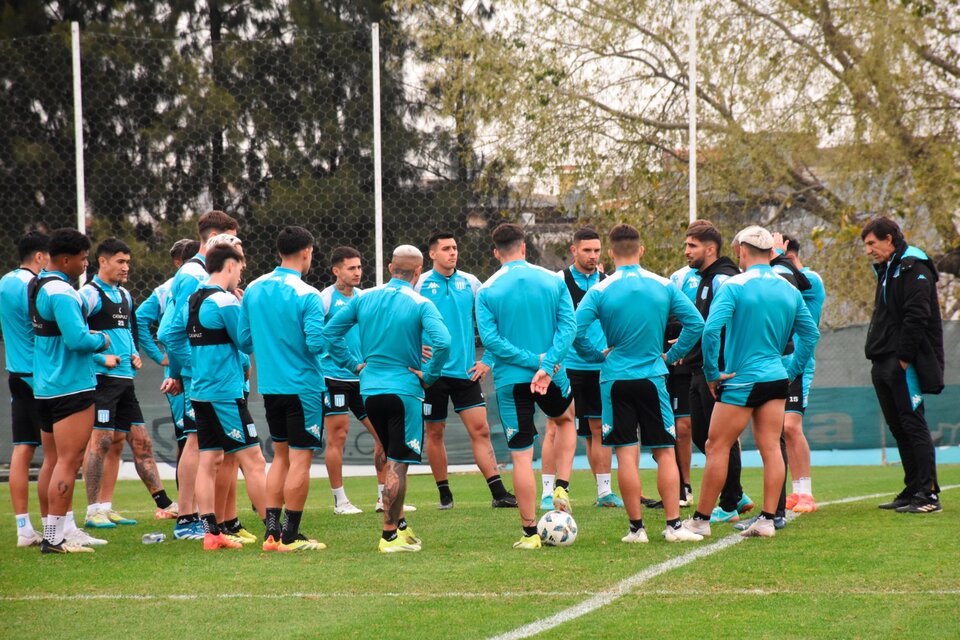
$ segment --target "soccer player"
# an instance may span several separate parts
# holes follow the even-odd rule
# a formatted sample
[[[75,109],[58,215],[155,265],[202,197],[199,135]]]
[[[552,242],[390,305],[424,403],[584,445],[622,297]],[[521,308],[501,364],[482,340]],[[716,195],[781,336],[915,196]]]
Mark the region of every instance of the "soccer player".
[[[784,432],[792,478],[792,493],[785,498],[785,508],[798,513],[816,511],[816,505],[812,493],[810,449],[803,432],[803,417],[807,405],[815,368],[815,357],[811,357],[801,377],[792,382],[786,405],[784,423]],[[823,280],[818,273],[803,265],[799,257],[800,245],[799,241],[793,237],[783,236],[782,248],[786,257],[791,260],[796,268],[809,280],[811,287],[801,293],[805,303],[815,323],[819,326],[825,295]]]
[[[699,280],[693,302],[704,318],[708,319],[712,302],[720,288],[732,277],[740,273],[739,267],[728,257],[719,255],[722,243],[721,233],[713,224],[705,220],[696,220],[687,227],[685,242],[685,257],[689,266],[697,272]],[[702,453],[706,453],[709,427],[715,404],[715,398],[704,377],[701,345],[699,341],[683,360],[691,369],[690,400],[692,441]],[[711,522],[731,522],[739,520],[740,514],[750,511],[755,506],[743,489],[741,483],[741,454],[739,442],[735,441],[731,446],[728,462],[727,475],[719,499],[719,504],[711,511]],[[720,367],[723,368],[723,333],[721,333]]]
[[[52,467],[50,475],[40,477],[38,492],[47,495],[47,511],[41,553],[72,553],[93,551],[65,538],[65,525],[71,508],[76,474],[83,461],[83,453],[93,428],[96,379],[92,353],[105,351],[111,344],[107,334],[89,330],[81,297],[71,284],[86,271],[90,241],[75,229],[57,229],[50,235],[49,264],[28,287],[29,310],[35,337],[35,345],[32,369],[34,373],[34,396],[38,400],[44,456]]]
[[[151,332],[154,327],[158,325],[169,300],[171,287],[175,278],[171,277],[152,291],[150,296],[137,308],[135,314],[140,348],[155,362],[165,368],[164,378],[169,377],[168,358],[161,345],[156,342]],[[174,426],[174,433],[177,445],[177,459],[178,463],[185,442],[184,425],[184,394],[173,395],[168,393],[164,395],[167,400]],[[198,240],[180,239],[170,248],[170,255],[176,269],[180,268],[183,263],[197,254],[200,244]],[[179,514],[167,509],[157,511],[155,515],[156,519],[176,518]]]
[[[322,447],[324,399],[326,391],[319,356],[323,349],[323,309],[319,291],[302,280],[312,267],[314,238],[310,232],[300,226],[287,226],[278,235],[276,246],[282,263],[271,272],[253,281],[244,292],[240,310],[238,333],[240,350],[248,354],[256,354],[259,391],[263,397],[267,421],[274,444],[274,458],[266,479],[266,533],[262,549],[266,551],[306,551],[324,549],[325,545],[308,539],[300,533],[299,527],[309,489],[310,469],[314,452]],[[285,505],[286,511],[281,530],[280,512]]]
[[[223,212],[214,210],[203,214],[198,221],[198,229],[201,245],[197,255],[185,261],[176,274],[170,289],[170,295],[162,316],[158,330],[158,339],[164,345],[168,359],[168,375],[161,388],[164,393],[182,392],[184,397],[184,432],[185,440],[178,465],[179,495],[179,514],[174,530],[174,539],[199,540],[204,538],[204,531],[195,503],[194,492],[199,455],[197,442],[195,416],[191,400],[191,385],[192,379],[191,352],[186,329],[186,319],[181,312],[186,306],[190,296],[208,276],[204,266],[208,248],[207,243],[212,237],[222,234],[237,235],[239,225],[235,219]]]
[[[623,501],[611,489],[612,450],[602,445],[601,419],[602,411],[600,388],[600,363],[587,361],[571,348],[564,363],[572,390],[575,415],[577,422],[577,435],[584,438],[587,457],[596,482],[597,490],[596,507],[624,507]],[[589,290],[607,277],[599,270],[601,247],[600,235],[592,228],[582,228],[575,232],[570,250],[574,262],[557,273],[563,280],[571,297],[575,311]],[[547,498],[552,503],[551,478],[555,465],[554,447],[555,433],[549,433],[545,436],[542,452],[543,483],[544,494],[541,500],[541,509],[546,509]],[[603,331],[598,320],[589,329],[589,336],[596,350],[602,352],[606,347]],[[555,425],[551,420],[548,424],[548,432],[554,432]]]
[[[408,465],[420,463],[423,439],[423,391],[439,378],[450,352],[450,335],[436,307],[412,288],[422,272],[423,254],[412,245],[400,245],[394,251],[389,268],[392,278],[388,283],[353,298],[323,329],[329,353],[336,364],[360,375],[360,387],[365,407],[387,457],[384,494],[384,523],[378,550],[384,553],[420,551],[423,545],[403,517]],[[354,325],[359,328],[361,361],[352,354],[345,338]],[[421,338],[425,332],[432,345],[432,358],[421,365],[422,345]]]
[[[454,498],[449,484],[444,436],[448,405],[451,400],[470,437],[474,459],[485,479],[492,496],[492,508],[516,508],[516,498],[507,491],[497,470],[496,460],[491,441],[485,401],[480,383],[491,370],[486,358],[475,360],[474,297],[481,284],[474,275],[457,270],[458,244],[450,232],[436,232],[428,239],[429,255],[433,264],[431,269],[420,276],[415,290],[436,305],[451,335],[451,353],[438,381],[427,390],[425,401],[426,451],[439,492],[439,510],[454,508]]]
[[[862,229],[861,236],[867,254],[874,262],[874,270],[878,276],[874,309],[865,344],[865,355],[872,363],[872,380],[884,418],[896,440],[904,470],[904,487],[892,501],[878,505],[883,509],[892,509],[898,512],[923,514],[942,512],[936,466],[936,453],[924,414],[923,393],[941,393],[944,385],[944,358],[942,326],[936,286],[938,275],[933,263],[921,249],[907,244],[900,227],[895,221],[885,217],[871,219]]]
[[[196,478],[196,498],[204,528],[203,549],[241,548],[242,542],[238,539],[228,538],[218,525],[226,516],[217,512],[218,497],[218,475],[225,455],[233,454],[243,472],[249,494],[261,518],[265,518],[265,463],[254,423],[246,406],[244,366],[239,348],[238,328],[241,303],[236,294],[245,264],[240,243],[225,243],[215,236],[209,242],[205,266],[211,277],[188,298],[188,304],[179,311],[185,316],[191,351],[192,374],[190,399],[196,415],[197,437],[200,458]]]
[[[706,464],[698,506],[692,518],[685,521],[684,526],[698,535],[710,536],[710,511],[718,496],[725,479],[730,448],[751,420],[755,440],[763,461],[764,490],[762,511],[757,519],[740,534],[746,537],[771,537],[775,535],[774,517],[783,483],[785,469],[779,441],[782,432],[784,407],[790,381],[802,373],[820,335],[799,292],[783,280],[770,266],[773,236],[763,227],[751,226],[738,233],[738,253],[743,273],[729,279],[717,293],[705,325],[702,341],[704,377],[717,398],[710,425]],[[726,328],[724,372],[719,369],[720,331]],[[792,335],[797,335],[795,353],[784,359],[782,355]]]
[[[328,405],[324,409],[324,423],[327,434],[327,442],[324,459],[334,499],[334,514],[339,515],[356,515],[363,511],[351,503],[344,489],[342,477],[342,461],[344,448],[349,429],[349,410],[363,425],[374,439],[374,465],[376,470],[378,486],[377,512],[383,512],[382,497],[384,485],[384,470],[386,459],[375,430],[367,415],[361,395],[359,377],[355,371],[351,371],[337,365],[325,350],[321,361],[328,394]],[[331,256],[331,267],[336,282],[321,291],[325,325],[356,296],[362,295],[363,291],[359,287],[363,273],[360,253],[355,248],[343,246],[334,249]],[[345,339],[354,358],[360,360],[359,330],[355,328],[348,332]],[[415,511],[414,507],[406,504],[405,510]]]
[[[533,447],[537,435],[534,419],[536,405],[557,423],[557,478],[553,496],[555,508],[568,512],[571,508],[568,490],[576,442],[571,390],[563,365],[576,331],[573,303],[565,285],[554,273],[527,262],[523,229],[518,224],[504,223],[495,228],[492,234],[495,256],[503,266],[481,286],[476,298],[476,316],[481,340],[488,353],[494,356],[493,371],[501,421],[514,466],[514,487],[520,513],[522,536],[513,546],[519,549],[540,549],[541,543],[536,527],[536,492],[533,468]]]
[[[604,363],[600,373],[603,446],[615,448],[618,465],[618,478],[629,520],[629,529],[622,541],[628,543],[647,543],[648,539],[642,520],[639,468],[639,444],[651,450],[658,467],[658,489],[664,503],[666,526],[663,535],[668,542],[697,541],[703,538],[682,527],[680,519],[680,477],[675,454],[675,425],[666,384],[667,362],[677,362],[696,342],[705,323],[693,304],[671,281],[639,267],[644,250],[639,232],[629,224],[617,224],[609,233],[609,253],[616,266],[616,272],[587,293],[578,309],[575,348],[585,361]],[[682,324],[676,343],[664,354],[662,350],[664,332],[671,315]],[[593,325],[599,321],[609,349],[601,350],[589,334]]]
[[[157,510],[176,509],[164,489],[153,454],[153,443],[145,427],[141,408],[135,392],[134,377],[142,364],[134,338],[133,298],[123,285],[128,279],[131,256],[130,247],[114,237],[100,243],[96,250],[98,273],[79,290],[84,300],[89,328],[109,334],[111,345],[108,350],[94,355],[97,375],[96,416],[93,433],[88,444],[84,467],[84,477],[88,503],[85,526],[89,528],[112,528],[118,525],[134,525],[137,521],[125,517],[113,509],[112,498],[117,479],[124,439],[130,444],[137,473],[155,501]]]
[[[40,419],[33,391],[33,367],[34,337],[31,327],[27,291],[29,283],[47,266],[49,259],[49,236],[33,230],[20,238],[17,247],[19,267],[0,278],[0,323],[3,335],[6,367],[11,398],[12,451],[9,474],[9,489],[16,520],[18,548],[39,545],[44,537],[33,528],[29,512],[29,467],[40,441]],[[46,512],[46,495],[40,494],[41,512]],[[50,477],[49,461],[45,460],[47,466],[40,474]]]

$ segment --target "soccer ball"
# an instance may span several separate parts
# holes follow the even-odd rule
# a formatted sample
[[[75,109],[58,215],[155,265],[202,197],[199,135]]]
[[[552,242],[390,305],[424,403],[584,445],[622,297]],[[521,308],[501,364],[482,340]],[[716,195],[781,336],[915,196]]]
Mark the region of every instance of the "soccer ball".
[[[543,515],[538,524],[538,532],[545,545],[552,546],[571,546],[577,537],[577,525],[570,513],[554,510]]]

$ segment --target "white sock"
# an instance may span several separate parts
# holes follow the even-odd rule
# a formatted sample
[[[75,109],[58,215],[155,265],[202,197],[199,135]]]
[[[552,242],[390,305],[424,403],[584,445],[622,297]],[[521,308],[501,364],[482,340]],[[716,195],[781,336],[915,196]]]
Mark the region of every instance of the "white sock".
[[[65,516],[48,515],[44,530],[44,537],[48,543],[55,544],[59,544],[63,542],[64,538],[64,534]]]
[[[799,494],[803,493],[802,490],[802,480],[792,480],[792,493]]]
[[[379,484],[377,485],[378,489],[378,500],[382,500],[384,488],[386,486],[383,484]]]
[[[349,502],[344,488],[342,487],[332,489],[333,494],[336,506]]]
[[[800,493],[812,496],[812,478],[809,477],[800,478],[801,489]]]
[[[607,474],[596,474],[597,494],[598,498],[601,498],[612,493],[611,486],[611,474],[607,473]]]
[[[16,515],[17,531],[18,535],[22,536],[26,536],[33,532],[34,530],[28,513]]]
[[[112,510],[112,502],[104,502],[99,504],[102,511],[107,512],[113,511]]]
[[[547,474],[542,474],[542,486],[543,490],[542,497],[552,496],[554,489],[555,475]]]
[[[87,519],[91,517],[101,510],[101,503],[92,503],[88,505],[87,514]]]
[[[68,534],[73,532],[77,530],[77,528],[74,517],[74,511],[68,511],[64,518],[64,526],[63,531]]]

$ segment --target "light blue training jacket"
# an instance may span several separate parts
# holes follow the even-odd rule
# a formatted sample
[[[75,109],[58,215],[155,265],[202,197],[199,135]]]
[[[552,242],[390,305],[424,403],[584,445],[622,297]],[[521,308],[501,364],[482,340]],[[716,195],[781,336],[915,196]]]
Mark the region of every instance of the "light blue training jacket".
[[[36,275],[29,269],[19,267],[0,278],[0,327],[2,327],[6,370],[11,373],[23,374],[23,379],[32,386],[33,359],[35,338],[30,319],[27,288]]]

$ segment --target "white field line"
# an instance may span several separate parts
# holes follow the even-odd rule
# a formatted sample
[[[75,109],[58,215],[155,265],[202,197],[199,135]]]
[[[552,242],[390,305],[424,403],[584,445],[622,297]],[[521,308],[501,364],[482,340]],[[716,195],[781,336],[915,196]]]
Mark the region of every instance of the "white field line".
[[[684,554],[649,567],[615,584],[610,590],[593,596],[574,606],[542,619],[522,626],[503,634],[494,636],[489,640],[519,640],[543,633],[601,608],[628,594],[641,585],[663,574],[714,554],[746,539],[735,533],[705,546],[700,546]],[[889,496],[889,493],[879,493],[845,498],[819,503],[818,508]],[[960,485],[940,487],[942,491],[956,488]]]

